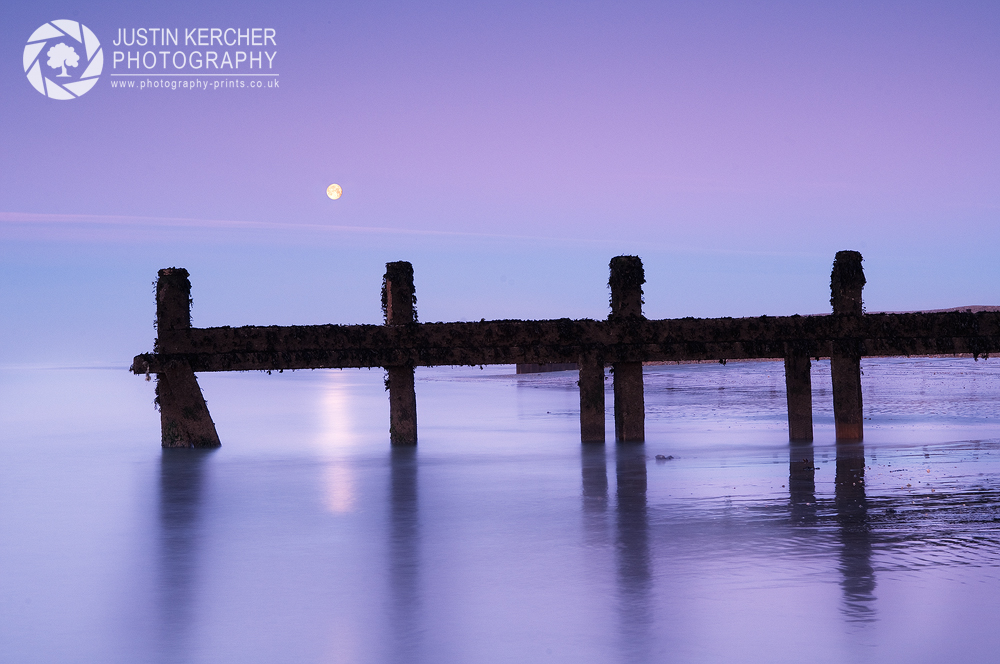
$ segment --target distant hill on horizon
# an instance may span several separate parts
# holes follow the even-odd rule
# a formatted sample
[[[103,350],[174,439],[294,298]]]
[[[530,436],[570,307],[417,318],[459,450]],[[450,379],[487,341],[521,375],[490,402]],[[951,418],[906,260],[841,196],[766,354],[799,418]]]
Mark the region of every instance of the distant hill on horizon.
[[[867,312],[865,313],[932,313],[963,312],[975,313],[984,312],[996,312],[1000,311],[1000,306],[992,305],[971,305],[967,306],[957,307],[952,308],[932,310],[898,311],[889,311]]]

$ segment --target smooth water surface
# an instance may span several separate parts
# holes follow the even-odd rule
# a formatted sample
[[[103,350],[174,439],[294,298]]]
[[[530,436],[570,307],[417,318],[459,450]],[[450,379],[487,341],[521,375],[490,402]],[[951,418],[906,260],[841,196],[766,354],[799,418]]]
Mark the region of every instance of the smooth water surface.
[[[1000,362],[950,358],[865,360],[865,444],[834,443],[828,362],[813,363],[816,443],[788,445],[781,363],[767,362],[646,367],[647,444],[580,445],[575,371],[515,376],[512,367],[418,369],[419,447],[393,450],[388,444],[388,405],[380,370],[203,375],[199,377],[224,444],[218,451],[160,450],[152,385],[119,369],[11,369],[0,372],[0,662],[454,662],[886,662],[993,661],[1000,650],[1000,635],[994,627],[1000,599]]]

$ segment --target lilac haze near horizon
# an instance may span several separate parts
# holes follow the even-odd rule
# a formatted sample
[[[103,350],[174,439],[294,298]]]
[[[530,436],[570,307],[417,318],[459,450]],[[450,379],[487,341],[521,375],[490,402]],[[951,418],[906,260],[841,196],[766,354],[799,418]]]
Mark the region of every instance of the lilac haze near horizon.
[[[238,3],[141,7],[128,3],[50,3],[9,6],[1,23],[6,101],[0,108],[0,307],[0,363],[122,362],[151,345],[149,283],[160,266],[183,265],[193,274],[196,324],[378,322],[378,283],[385,260],[413,261],[423,320],[607,315],[606,261],[620,252],[643,256],[647,269],[646,312],[654,317],[814,313],[828,310],[828,268],[837,249],[858,249],[866,256],[868,310],[930,309],[971,304],[1000,304],[1000,90],[1000,8],[994,3],[724,3],[537,4]],[[277,30],[280,89],[267,91],[122,91],[109,87],[110,61],[98,86],[81,99],[59,103],[36,94],[17,67],[24,41],[38,25],[58,17],[78,20],[93,28],[107,49],[120,27],[270,26]],[[331,202],[323,192],[332,181],[344,185],[344,198]]]

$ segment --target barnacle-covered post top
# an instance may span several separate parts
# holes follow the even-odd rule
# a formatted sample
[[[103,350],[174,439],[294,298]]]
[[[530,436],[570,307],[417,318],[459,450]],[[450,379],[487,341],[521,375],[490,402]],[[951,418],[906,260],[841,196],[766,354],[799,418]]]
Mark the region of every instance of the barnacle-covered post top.
[[[834,314],[860,316],[863,312],[862,291],[866,281],[862,265],[863,257],[858,251],[840,251],[836,254],[831,275],[831,303]]]
[[[191,327],[191,285],[188,271],[183,268],[172,267],[159,270],[156,285],[156,329],[161,332],[167,332]]]
[[[625,255],[612,258],[610,262],[610,270],[609,285],[611,292],[611,311],[610,318],[642,317],[642,286],[645,282],[644,271],[641,259],[637,256],[630,256]]]
[[[407,324],[417,321],[413,266],[408,261],[386,262],[386,270],[383,281],[382,298],[383,311],[386,324],[393,325]]]

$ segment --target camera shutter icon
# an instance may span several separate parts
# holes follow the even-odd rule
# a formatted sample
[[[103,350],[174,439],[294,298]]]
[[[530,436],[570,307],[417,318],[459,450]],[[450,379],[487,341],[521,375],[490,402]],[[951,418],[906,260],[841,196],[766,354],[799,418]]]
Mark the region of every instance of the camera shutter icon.
[[[74,20],[60,19],[46,23],[33,32],[24,48],[23,57],[24,70],[30,84],[40,93],[52,99],[63,100],[75,99],[91,90],[98,80],[103,69],[103,50],[97,37],[88,27]]]

